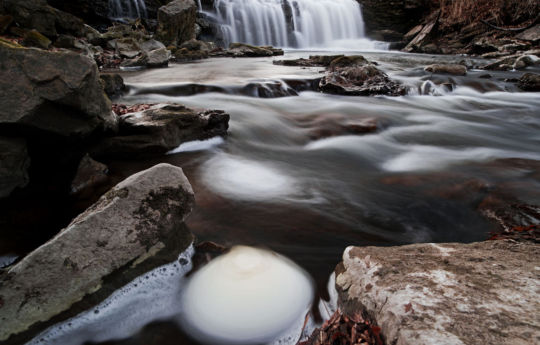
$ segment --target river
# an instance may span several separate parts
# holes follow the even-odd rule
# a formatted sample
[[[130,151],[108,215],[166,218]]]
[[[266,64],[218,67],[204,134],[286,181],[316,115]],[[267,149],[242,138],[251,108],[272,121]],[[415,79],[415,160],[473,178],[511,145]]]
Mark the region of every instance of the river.
[[[136,172],[160,162],[166,162],[182,167],[193,186],[197,206],[186,222],[199,241],[213,241],[226,246],[241,244],[268,248],[289,257],[310,273],[324,297],[328,278],[347,245],[392,245],[423,242],[469,242],[485,240],[497,227],[480,212],[485,201],[499,196],[532,205],[540,205],[540,99],[537,94],[520,92],[508,79],[521,75],[517,72],[490,72],[474,69],[484,61],[456,56],[430,56],[377,51],[344,52],[348,54],[361,54],[373,61],[392,78],[410,87],[409,95],[401,97],[351,97],[292,90],[287,86],[319,77],[324,69],[277,66],[271,62],[277,59],[291,59],[330,52],[289,50],[283,58],[212,58],[198,62],[173,65],[169,68],[122,73],[131,91],[117,103],[152,103],[175,102],[194,108],[222,109],[231,115],[229,137],[184,145],[165,156],[108,162],[112,177],[111,185]],[[431,75],[422,68],[436,62],[459,62],[464,59],[473,67],[465,77]],[[91,334],[97,329],[121,327],[121,317],[94,321],[94,331],[78,331],[80,342],[108,340]],[[177,338],[176,328],[164,322],[130,340],[106,344],[143,344],[150,335],[163,332]]]

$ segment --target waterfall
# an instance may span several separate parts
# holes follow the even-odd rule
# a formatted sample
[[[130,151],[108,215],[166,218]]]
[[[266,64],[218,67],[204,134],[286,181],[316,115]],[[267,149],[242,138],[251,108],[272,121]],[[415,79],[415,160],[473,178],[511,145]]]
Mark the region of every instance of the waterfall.
[[[147,15],[145,0],[109,0],[109,10],[111,18],[145,18]]]
[[[333,41],[348,39],[364,38],[364,25],[360,6],[356,0],[214,0],[214,14],[220,26],[223,38],[226,44],[233,42],[242,42],[257,45],[270,45],[282,47],[296,47],[300,48],[322,46]]]

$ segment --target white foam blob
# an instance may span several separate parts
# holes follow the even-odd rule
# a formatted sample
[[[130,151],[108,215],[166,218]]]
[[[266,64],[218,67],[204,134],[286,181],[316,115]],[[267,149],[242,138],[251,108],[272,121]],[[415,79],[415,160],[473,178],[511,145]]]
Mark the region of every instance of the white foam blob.
[[[285,198],[299,193],[297,181],[292,177],[285,174],[280,169],[269,163],[264,163],[240,158],[225,154],[221,154],[206,162],[202,167],[202,177],[207,187],[218,193],[231,198],[247,200],[261,200]]]
[[[192,269],[191,258],[195,252],[192,245],[180,255],[178,260],[172,263],[164,265],[142,275],[118,290],[97,306],[74,317],[51,327],[32,339],[27,345],[53,345],[78,345],[88,342],[101,342],[113,339],[125,338],[133,335],[145,325],[155,320],[159,320],[173,318],[179,313],[181,306],[178,296],[185,283],[185,274]]]
[[[284,343],[288,343],[299,337],[299,331],[313,299],[313,287],[309,276],[299,267],[288,259],[270,251],[243,246],[236,246],[228,253],[215,259],[196,273],[187,284],[182,297],[183,305],[183,324],[190,333],[206,344],[271,344],[278,339]]]
[[[181,144],[176,148],[167,152],[166,154],[173,154],[183,152],[189,152],[198,151],[209,150],[224,143],[224,138],[217,136],[219,137],[215,137],[205,140],[198,140],[186,142]]]

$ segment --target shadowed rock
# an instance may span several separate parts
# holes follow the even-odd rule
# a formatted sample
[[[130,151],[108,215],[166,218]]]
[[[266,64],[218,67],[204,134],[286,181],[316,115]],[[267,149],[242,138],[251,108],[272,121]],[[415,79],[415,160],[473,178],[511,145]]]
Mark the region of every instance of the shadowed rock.
[[[365,310],[376,319],[388,344],[527,344],[540,338],[540,326],[535,316],[540,307],[536,289],[540,282],[536,266],[540,259],[540,252],[537,244],[496,241],[489,241],[471,244],[417,244],[405,246],[384,248],[378,247],[348,247],[343,256],[343,261],[336,270],[336,283],[344,313]]]
[[[0,276],[0,342],[63,313],[88,295],[112,293],[103,282],[120,269],[131,269],[143,266],[167,246],[171,237],[181,235],[179,250],[185,250],[194,238],[183,226],[183,221],[193,208],[194,198],[191,186],[180,168],[167,164],[159,164],[149,169],[132,175],[105,194],[93,205],[77,217],[55,237],[31,253]]]
[[[87,57],[73,53],[63,52],[51,52],[32,49],[11,48],[4,46],[0,46],[0,70],[3,76],[0,80],[0,103],[4,106],[0,107],[0,126],[8,126],[20,129],[36,129],[64,136],[83,137],[99,130],[116,129],[117,120],[111,110],[111,105],[100,84],[98,70],[94,61]]]
[[[0,137],[0,198],[7,197],[16,187],[24,187],[28,182],[28,170],[30,163],[30,159],[28,155],[27,145],[25,139]]]
[[[175,0],[159,8],[157,17],[158,19],[158,28],[156,34],[158,40],[167,46],[170,45],[178,45],[195,37],[195,26],[197,6],[193,0]]]

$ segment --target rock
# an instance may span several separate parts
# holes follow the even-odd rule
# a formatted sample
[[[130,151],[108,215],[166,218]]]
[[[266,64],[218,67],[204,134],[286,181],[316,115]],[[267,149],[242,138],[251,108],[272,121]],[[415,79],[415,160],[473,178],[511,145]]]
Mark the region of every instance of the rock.
[[[76,47],[76,45],[77,39],[74,37],[70,35],[59,35],[55,42],[54,41],[54,46],[58,48],[72,49]]]
[[[403,49],[409,52],[416,51],[420,50],[420,46],[425,45],[429,39],[437,24],[438,23],[439,15],[437,15],[436,19],[435,19],[424,26],[422,29],[408,45]]]
[[[488,70],[510,70],[515,63],[517,59],[520,55],[510,55],[497,60],[497,61],[493,62],[482,67],[483,69]]]
[[[371,35],[371,37],[377,40],[393,42],[395,42],[403,40],[404,36],[403,34],[398,32],[394,30],[384,29],[386,30],[378,30],[374,31]]]
[[[158,28],[156,34],[157,39],[167,46],[170,45],[178,45],[195,37],[194,29],[196,20],[197,6],[193,0],[175,0],[159,8],[157,17],[158,19]]]
[[[335,94],[363,96],[374,95],[403,95],[407,91],[404,87],[395,82],[390,80],[386,74],[378,69],[371,63],[361,56],[345,56],[333,60],[330,64],[329,69],[326,74],[321,80],[319,84],[319,89],[324,92]]]
[[[24,38],[22,42],[23,45],[27,47],[35,47],[47,50],[48,49],[49,49],[51,45],[51,41],[36,30],[30,30],[25,33]]]
[[[154,39],[150,39],[150,40],[145,41],[140,44],[140,49],[145,52],[149,52],[153,50],[164,48],[166,48],[164,44]]]
[[[426,66],[424,69],[425,71],[438,74],[447,74],[463,76],[467,74],[467,70],[466,66],[459,64],[431,64],[433,65]]]
[[[513,69],[523,69],[527,67],[535,65],[540,64],[540,58],[535,55],[523,55],[516,59],[516,60],[513,66]]]
[[[0,15],[0,34],[3,34],[9,27],[13,22],[13,17],[10,15]]]
[[[532,43],[537,44],[540,40],[540,24],[538,24],[522,32],[515,36],[515,38],[522,40],[528,41],[532,41]]]
[[[100,293],[107,295],[113,292],[105,281],[118,270],[127,271],[145,264],[162,251],[173,236],[179,238],[179,249],[184,250],[191,244],[193,237],[183,225],[184,220],[193,208],[194,198],[191,186],[180,168],[167,164],[158,164],[150,169],[134,174],[114,187],[83,213],[78,216],[58,235],[31,253],[0,277],[0,295],[3,302],[0,317],[0,341],[4,341],[10,337],[62,313],[87,296]]]
[[[110,99],[114,98],[122,94],[127,89],[125,85],[122,76],[117,73],[101,73],[100,76],[103,86],[105,92]]]
[[[28,174],[28,170],[30,163],[30,159],[28,155],[27,145],[25,139],[0,137],[0,199],[9,196],[14,189],[18,187],[22,187],[26,186],[29,180]]]
[[[418,244],[396,247],[348,247],[344,252],[343,261],[336,270],[336,281],[341,307],[344,312],[358,313],[364,309],[375,319],[381,328],[387,344],[511,344],[528,344],[540,340],[540,329],[536,315],[540,305],[536,288],[540,283],[537,266],[540,261],[539,244],[504,241],[488,241],[471,244]]]
[[[71,184],[71,194],[81,194],[85,191],[92,190],[96,187],[105,183],[108,179],[108,167],[104,164],[93,160],[87,153],[81,160],[77,169],[77,172]]]
[[[162,67],[167,67],[168,65],[169,58],[171,57],[171,53],[165,48],[161,48],[159,49],[153,50],[148,52],[147,55],[147,61],[146,63],[147,67],[153,68]]]
[[[125,38],[114,39],[107,42],[107,46],[112,49],[116,51],[117,54],[125,58],[131,59],[141,54],[141,49],[137,40],[131,37],[127,37]]]
[[[324,56],[316,55],[312,55],[307,59],[303,58],[290,60],[274,60],[273,63],[277,65],[292,66],[315,67],[328,67],[333,60],[344,57],[344,55],[322,55]]]
[[[532,91],[536,92],[540,91],[540,74],[532,73],[526,73],[521,76],[521,77],[518,82],[518,87],[521,89],[525,91]]]
[[[85,31],[84,24],[82,20],[68,13],[66,13],[49,6],[45,0],[4,0],[4,9],[13,17],[15,22],[20,26],[27,29],[34,29],[38,31],[42,34],[50,38],[55,38],[59,32],[72,34],[79,37],[84,36]]]
[[[163,106],[159,106],[146,110],[139,114],[128,114],[121,117],[120,124],[120,131],[118,136],[103,139],[97,146],[92,149],[91,154],[96,157],[112,157],[117,156],[121,157],[145,154],[163,154],[177,147],[183,142],[206,139],[216,136],[226,136],[228,127],[229,115],[217,110],[211,110],[199,112],[190,109],[178,104],[170,104]]]
[[[371,118],[352,119],[340,114],[329,113],[331,114],[323,114],[308,118],[299,120],[301,126],[308,128],[308,135],[312,141],[330,137],[345,135],[362,135],[376,132],[380,125],[379,119]]]
[[[181,48],[177,50],[176,50],[173,56],[174,61],[179,62],[186,62],[190,61],[203,59],[208,58],[209,55],[207,51],[201,50],[197,50],[193,51],[186,48]]]
[[[117,126],[117,120],[111,110],[111,105],[100,84],[97,66],[90,58],[69,52],[52,52],[33,49],[11,48],[0,45],[0,69],[3,76],[0,80],[0,125],[23,130],[40,130],[68,137],[83,137],[97,131],[110,130],[115,130]]]
[[[227,56],[240,57],[254,57],[275,56],[284,54],[283,50],[278,48],[274,48],[270,46],[255,46],[243,43],[231,43],[227,52]]]
[[[473,54],[477,54],[479,55],[493,52],[497,52],[499,44],[495,41],[492,39],[484,37],[482,37],[473,42],[470,51]]]
[[[81,18],[87,23],[94,25],[101,26],[110,24],[109,13],[109,0],[72,0],[68,1],[62,0],[46,0],[50,5],[58,9]]]

